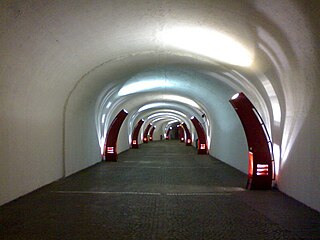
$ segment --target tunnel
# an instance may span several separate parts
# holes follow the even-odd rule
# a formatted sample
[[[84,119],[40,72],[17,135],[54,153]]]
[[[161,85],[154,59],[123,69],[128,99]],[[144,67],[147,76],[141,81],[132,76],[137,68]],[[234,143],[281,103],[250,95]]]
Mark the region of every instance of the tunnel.
[[[248,175],[250,145],[242,122],[230,101],[235,94],[242,93],[249,99],[270,138],[269,147],[272,151],[272,164],[273,178],[269,188],[275,188],[315,210],[320,212],[320,116],[319,23],[320,5],[318,0],[303,1],[293,0],[212,1],[208,0],[192,1],[45,1],[32,0],[18,1],[2,0],[0,4],[0,51],[1,55],[0,86],[0,134],[0,206],[8,203],[35,190],[108,159],[103,157],[110,127],[120,111],[125,110],[127,114],[118,130],[115,148],[118,155],[139,149],[132,149],[134,144],[149,145],[164,140],[168,129],[173,127],[178,134],[179,125],[189,130],[183,132],[183,145],[187,148],[203,149],[205,153]],[[197,119],[203,131],[201,139],[192,119]],[[141,128],[133,142],[134,129],[142,119]]]

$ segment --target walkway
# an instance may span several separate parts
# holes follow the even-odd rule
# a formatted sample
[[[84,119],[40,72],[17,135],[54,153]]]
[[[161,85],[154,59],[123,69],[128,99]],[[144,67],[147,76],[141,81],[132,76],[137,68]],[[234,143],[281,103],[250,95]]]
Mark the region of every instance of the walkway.
[[[246,183],[246,176],[238,171],[209,156],[197,155],[195,149],[175,141],[161,141],[142,145],[140,149],[127,151],[119,155],[119,162],[101,163],[65,179],[58,181],[15,201],[0,207],[0,239],[60,239],[91,239],[247,239],[320,239],[320,214],[277,191],[248,191],[243,188]]]

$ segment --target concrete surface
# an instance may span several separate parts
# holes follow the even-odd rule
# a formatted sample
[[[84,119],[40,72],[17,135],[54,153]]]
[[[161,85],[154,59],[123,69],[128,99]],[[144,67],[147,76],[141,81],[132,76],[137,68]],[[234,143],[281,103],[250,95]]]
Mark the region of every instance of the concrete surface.
[[[141,145],[140,149],[132,149],[120,154],[118,162],[103,162],[64,179],[56,182],[10,203],[0,207],[0,239],[127,239],[320,239],[320,214],[315,211],[277,191],[248,191],[244,189],[246,182],[246,175],[207,155],[197,155],[194,147],[187,147],[176,140],[151,142]]]

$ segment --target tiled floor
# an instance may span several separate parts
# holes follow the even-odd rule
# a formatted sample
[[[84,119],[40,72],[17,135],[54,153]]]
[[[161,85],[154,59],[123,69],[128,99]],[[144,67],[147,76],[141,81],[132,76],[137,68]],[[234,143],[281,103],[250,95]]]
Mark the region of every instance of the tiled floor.
[[[0,207],[0,239],[225,239],[320,239],[320,214],[277,191],[245,191],[246,176],[238,171],[209,156],[197,155],[195,149],[175,141],[160,141],[142,145],[140,149],[133,149],[119,155],[119,162],[103,162],[67,178],[54,183],[15,201]]]

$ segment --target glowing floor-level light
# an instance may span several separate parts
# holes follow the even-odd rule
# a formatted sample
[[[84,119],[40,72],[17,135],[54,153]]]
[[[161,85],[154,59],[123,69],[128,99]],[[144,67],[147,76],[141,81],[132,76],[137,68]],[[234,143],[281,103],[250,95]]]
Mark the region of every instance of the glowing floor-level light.
[[[209,28],[197,27],[186,26],[182,27],[176,27],[165,30],[158,34],[159,40],[171,46],[178,48],[197,54],[211,58],[216,60],[234,65],[249,67],[253,62],[254,54],[248,50],[248,49],[235,39],[227,35]]]

